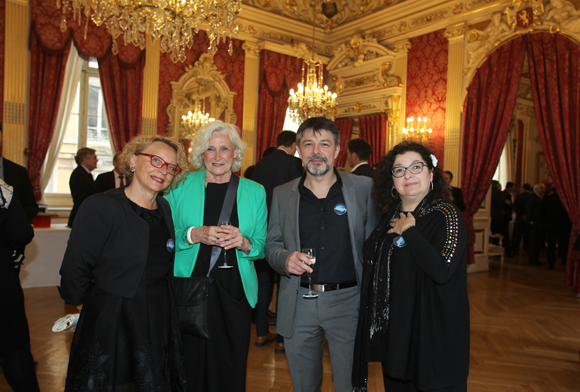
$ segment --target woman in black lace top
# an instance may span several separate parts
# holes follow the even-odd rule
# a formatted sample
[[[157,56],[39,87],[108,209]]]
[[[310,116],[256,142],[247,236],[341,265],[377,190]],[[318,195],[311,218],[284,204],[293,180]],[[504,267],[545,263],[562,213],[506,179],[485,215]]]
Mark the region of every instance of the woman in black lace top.
[[[385,390],[391,392],[433,391],[444,392],[466,391],[469,365],[469,307],[467,293],[466,262],[466,232],[461,214],[453,204],[448,202],[448,191],[434,155],[422,144],[406,141],[394,147],[379,164],[375,178],[374,198],[376,211],[383,219],[365,243],[360,313],[356,339],[353,381],[355,391],[367,391],[367,362],[382,362]]]
[[[159,194],[166,188],[177,183],[186,164],[183,148],[171,139],[157,136],[139,136],[126,145],[121,157],[123,174],[132,180],[130,185],[93,196],[84,201],[75,220],[61,269],[61,297],[82,311],[72,343],[65,391],[185,391],[186,387],[182,355],[182,344],[170,291],[175,246],[174,229],[169,203]]]

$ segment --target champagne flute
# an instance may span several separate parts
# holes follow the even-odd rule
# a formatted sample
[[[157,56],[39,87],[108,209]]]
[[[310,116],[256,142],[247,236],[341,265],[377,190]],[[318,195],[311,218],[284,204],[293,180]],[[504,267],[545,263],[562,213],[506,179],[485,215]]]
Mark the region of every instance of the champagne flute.
[[[223,254],[224,262],[223,264],[218,266],[217,268],[224,269],[232,269],[233,267],[233,265],[229,265],[227,262],[227,250],[225,249],[223,249]],[[225,225],[229,226],[230,224],[231,226],[231,222],[227,221],[223,221],[225,222],[220,222],[218,225],[220,228]]]
[[[316,259],[315,250],[311,248],[303,248],[302,251],[309,259],[311,262],[311,266],[316,263]],[[319,297],[318,296],[318,294],[314,293],[312,290],[311,273],[309,272],[308,271],[309,289],[308,293],[303,295],[303,298],[310,299]]]

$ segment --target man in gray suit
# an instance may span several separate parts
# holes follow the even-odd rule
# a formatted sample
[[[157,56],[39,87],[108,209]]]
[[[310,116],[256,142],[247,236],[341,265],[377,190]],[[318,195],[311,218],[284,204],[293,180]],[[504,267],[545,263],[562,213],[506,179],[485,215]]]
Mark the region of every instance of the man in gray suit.
[[[333,380],[335,392],[352,391],[351,377],[360,292],[358,285],[362,274],[362,255],[364,242],[374,228],[377,222],[371,198],[372,182],[370,178],[339,172],[332,166],[339,152],[340,138],[336,124],[325,118],[317,117],[306,120],[297,131],[297,142],[299,154],[307,172],[301,177],[275,189],[270,212],[270,219],[265,251],[268,262],[281,276],[278,304],[277,332],[285,337],[285,348],[295,392],[309,392],[320,391],[323,377],[322,360],[323,339],[326,335],[333,373]],[[311,273],[313,290],[319,297],[312,299],[302,297],[308,292],[309,282],[307,273]],[[301,250],[305,248],[313,248],[316,253],[316,262],[312,263]]]

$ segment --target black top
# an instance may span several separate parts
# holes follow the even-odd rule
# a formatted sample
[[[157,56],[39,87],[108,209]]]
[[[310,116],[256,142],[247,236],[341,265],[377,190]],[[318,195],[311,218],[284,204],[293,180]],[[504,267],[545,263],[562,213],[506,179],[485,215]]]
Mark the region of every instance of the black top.
[[[266,199],[268,210],[270,209],[274,188],[284,184],[301,176],[303,171],[302,167],[302,163],[300,159],[287,153],[281,149],[277,149],[269,155],[256,163],[252,176],[252,180],[264,186],[266,193]]]
[[[466,207],[464,202],[462,190],[460,188],[456,187],[452,187],[451,192],[452,190],[453,202],[457,207],[458,207],[461,212],[465,211]]]
[[[226,251],[227,265],[232,265],[233,269],[221,269],[217,267],[224,264],[224,249],[220,254],[214,267],[211,272],[210,276],[215,279],[219,280],[228,293],[238,300],[241,300],[244,295],[243,287],[238,267],[235,248]],[[204,226],[217,226],[229,184],[229,182],[224,184],[208,183],[205,190],[204,218],[203,223]],[[201,243],[196,263],[191,277],[204,277],[206,276],[210,266],[212,246]],[[230,216],[230,222],[232,226],[239,227],[239,220],[237,210],[237,200],[234,200],[233,209]]]
[[[337,181],[331,187],[326,198],[318,199],[309,189],[304,186],[305,174],[299,184],[300,199],[299,208],[299,227],[301,248],[314,248],[316,253],[316,263],[313,267],[312,282],[319,284],[334,284],[357,281],[349,230],[347,210],[342,191],[342,179],[336,172]],[[306,273],[302,277],[302,283],[308,283],[308,277]]]
[[[543,204],[544,210],[543,214],[544,216],[545,228],[549,230],[554,230],[559,229],[563,231],[570,231],[572,227],[572,224],[568,214],[557,192],[555,192],[545,197]]]
[[[527,220],[527,223],[535,225],[537,227],[543,227],[543,207],[542,200],[536,193],[532,193],[525,199],[524,210],[524,214]]]
[[[504,202],[503,206],[504,220],[507,221],[511,221],[512,219],[513,206],[512,203],[512,196],[510,192],[506,189],[502,192],[502,194]]]
[[[416,225],[404,231],[403,236],[406,246],[400,248],[392,245],[396,234],[386,234],[390,227],[389,223],[398,210],[386,215],[365,243],[360,313],[355,346],[355,365],[353,373],[353,384],[360,390],[366,390],[366,362],[382,362],[386,373],[393,378],[411,381],[418,390],[432,390],[466,383],[469,367],[470,325],[466,270],[466,231],[461,214],[454,205],[440,200],[429,201],[429,194],[413,213],[416,218]]]
[[[500,189],[493,187],[492,186],[491,204],[491,208],[490,215],[492,219],[500,221],[504,220],[504,212],[503,207],[505,203],[505,197]]]

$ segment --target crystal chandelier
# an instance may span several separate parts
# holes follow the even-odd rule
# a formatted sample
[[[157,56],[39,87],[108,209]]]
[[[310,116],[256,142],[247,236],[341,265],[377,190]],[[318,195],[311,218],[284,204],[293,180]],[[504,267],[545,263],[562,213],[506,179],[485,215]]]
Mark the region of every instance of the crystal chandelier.
[[[130,43],[145,49],[145,34],[150,33],[153,41],[160,39],[160,50],[164,53],[171,52],[171,60],[175,63],[185,60],[185,48],[191,48],[195,34],[199,31],[204,23],[208,23],[207,32],[210,41],[209,50],[214,55],[220,40],[226,42],[226,37],[230,38],[229,43],[229,55],[233,53],[232,38],[238,31],[238,15],[241,11],[242,5],[242,0],[56,0],[57,7],[62,8],[63,12],[60,28],[64,32],[67,28],[66,13],[72,11],[74,20],[81,24],[81,12],[87,18],[85,26],[85,40],[86,38],[89,16],[98,27],[104,24],[113,38],[112,52],[117,55],[116,39],[123,33],[125,46]]]
[[[295,122],[302,122],[309,118],[320,116],[334,120],[336,112],[336,100],[337,94],[330,91],[326,85],[322,88],[323,82],[323,67],[321,62],[310,59],[304,59],[302,70],[302,83],[298,83],[298,90],[296,94],[292,88],[288,101],[289,105],[290,114]]]
[[[427,127],[427,118],[425,117],[421,118],[420,116],[416,119],[413,117],[406,118],[407,126],[402,129],[403,136],[403,140],[407,140],[414,141],[423,142],[423,138],[431,144],[431,139],[432,129]]]
[[[302,71],[302,82],[298,84],[298,91],[290,90],[290,96],[288,100],[290,115],[295,122],[302,122],[309,118],[319,116],[334,120],[336,113],[336,100],[337,94],[328,90],[328,86],[323,85],[323,79],[324,67],[319,57],[313,52],[304,51]],[[313,12],[314,16],[313,21],[313,27],[312,50],[314,51],[315,45],[315,18],[316,12]],[[306,45],[300,44],[304,47]]]
[[[216,120],[213,118],[209,118],[210,114],[205,112],[204,108],[200,108],[200,104],[197,100],[193,112],[189,111],[187,115],[182,115],[182,124],[185,130],[181,134],[183,139],[191,140],[199,128],[206,124]]]

